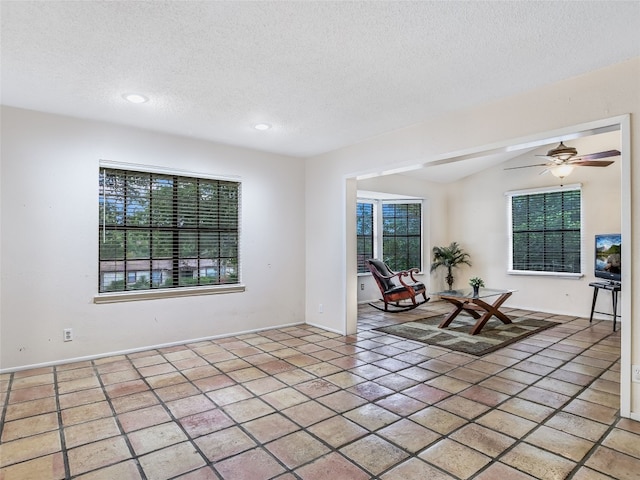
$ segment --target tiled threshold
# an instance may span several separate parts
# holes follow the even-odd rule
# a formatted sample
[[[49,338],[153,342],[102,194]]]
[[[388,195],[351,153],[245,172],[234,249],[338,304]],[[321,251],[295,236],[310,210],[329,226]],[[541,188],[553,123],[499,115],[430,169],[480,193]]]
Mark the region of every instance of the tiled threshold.
[[[439,302],[430,302],[416,310],[395,316],[364,306],[360,307],[358,335],[345,337],[313,327],[297,326],[107,358],[0,375],[0,480],[97,479],[228,479],[239,480],[282,479],[329,480],[385,479],[550,479],[640,479],[640,423],[619,418],[620,332],[611,332],[611,322],[590,322],[581,318],[551,316],[562,324],[483,357],[462,354],[372,331],[375,327],[449,309]]]

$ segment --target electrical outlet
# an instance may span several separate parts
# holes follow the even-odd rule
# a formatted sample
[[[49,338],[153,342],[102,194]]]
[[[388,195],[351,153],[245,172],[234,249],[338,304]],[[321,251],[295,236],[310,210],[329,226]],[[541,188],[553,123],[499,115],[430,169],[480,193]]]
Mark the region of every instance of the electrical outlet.
[[[63,329],[63,341],[65,342],[72,341],[73,339],[73,332],[72,328],[67,328]]]
[[[321,304],[323,303],[319,304],[318,311],[319,313],[323,313],[323,304]]]
[[[360,290],[364,290],[364,283],[361,283],[360,286]]]
[[[638,383],[640,383],[640,365],[632,365],[632,381]]]

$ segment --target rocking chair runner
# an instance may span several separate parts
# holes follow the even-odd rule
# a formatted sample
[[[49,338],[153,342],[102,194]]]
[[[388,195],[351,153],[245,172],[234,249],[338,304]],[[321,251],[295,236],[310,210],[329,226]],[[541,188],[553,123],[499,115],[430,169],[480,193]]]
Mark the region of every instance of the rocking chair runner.
[[[414,274],[419,272],[419,268],[413,268],[405,271],[393,272],[388,267],[383,261],[376,259],[369,259],[365,262],[368,267],[379,288],[382,295],[381,299],[384,303],[384,309],[372,303],[369,304],[377,309],[392,313],[406,311],[413,309],[430,300],[426,296],[426,289],[425,285],[415,279]],[[423,301],[416,301],[417,295],[423,295]],[[411,300],[410,304],[399,304],[404,300]],[[399,286],[392,280],[396,277],[400,284]],[[389,304],[393,304],[395,308],[389,309]]]

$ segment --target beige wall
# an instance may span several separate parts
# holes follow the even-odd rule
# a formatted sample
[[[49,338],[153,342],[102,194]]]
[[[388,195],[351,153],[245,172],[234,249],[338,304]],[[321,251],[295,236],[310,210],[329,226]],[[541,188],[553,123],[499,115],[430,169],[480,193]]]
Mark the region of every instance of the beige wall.
[[[539,139],[550,132],[561,134],[575,131],[575,126],[588,124],[609,118],[631,114],[629,131],[623,130],[621,163],[631,164],[633,176],[629,179],[623,175],[623,184],[634,186],[640,184],[640,169],[632,167],[640,162],[640,125],[634,120],[640,113],[640,58],[520,95],[430,121],[377,137],[353,146],[307,160],[306,250],[307,288],[307,321],[336,330],[350,332],[355,329],[353,312],[356,308],[356,289],[357,277],[355,273],[354,247],[347,248],[346,238],[355,235],[355,223],[348,211],[345,196],[347,179],[417,164],[422,164],[466,153],[504,146],[534,138]],[[622,411],[640,418],[640,385],[630,383],[630,363],[640,364],[640,322],[633,298],[640,298],[640,282],[630,281],[640,275],[640,262],[633,262],[623,292],[626,314],[623,320]],[[640,244],[640,209],[635,206],[628,187],[623,190],[623,229],[628,228],[629,238],[625,243],[628,263]],[[341,219],[345,219],[343,228],[336,230],[335,225]],[[323,303],[323,313],[318,313],[316,305]],[[321,236],[309,235],[313,232],[324,232]],[[625,228],[625,211],[629,220]]]
[[[0,253],[2,285],[0,303],[0,370],[91,356],[207,337],[304,322],[304,173],[304,163],[297,159],[102,123],[5,107],[2,111],[2,169],[1,188],[2,240]],[[246,288],[244,292],[102,304],[93,304],[98,284],[98,164],[101,159],[222,176],[238,176],[242,184],[242,241],[241,246],[242,280]],[[73,327],[75,339],[71,342],[62,342],[62,330]]]

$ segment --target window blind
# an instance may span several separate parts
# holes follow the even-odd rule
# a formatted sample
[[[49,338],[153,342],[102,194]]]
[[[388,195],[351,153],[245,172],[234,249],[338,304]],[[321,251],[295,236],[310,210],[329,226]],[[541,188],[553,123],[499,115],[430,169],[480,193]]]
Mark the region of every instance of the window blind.
[[[581,273],[581,189],[572,190],[552,191],[511,196],[512,261],[512,270],[567,273]]]
[[[363,203],[357,202],[357,218],[356,222],[357,242],[357,261],[358,273],[365,273],[369,272],[368,268],[365,263],[366,260],[374,257],[374,205],[371,203]]]
[[[240,182],[128,170],[105,168],[100,171],[99,180],[100,191],[99,200],[100,217],[99,248],[99,292],[139,290],[230,284],[239,283],[239,224]]]

